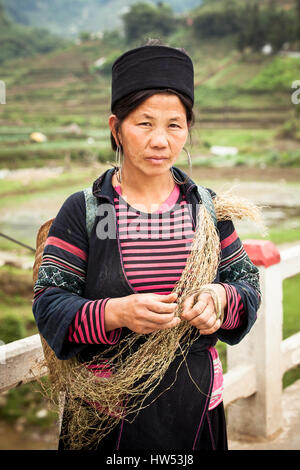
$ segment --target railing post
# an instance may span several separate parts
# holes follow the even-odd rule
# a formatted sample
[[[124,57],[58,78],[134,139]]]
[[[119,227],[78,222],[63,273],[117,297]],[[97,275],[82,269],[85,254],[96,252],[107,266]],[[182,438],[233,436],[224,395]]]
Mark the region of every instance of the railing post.
[[[247,398],[241,399],[228,406],[228,432],[236,438],[244,439],[248,436],[259,438],[270,438],[280,431],[282,424],[281,396],[282,392],[281,346],[282,336],[282,278],[280,274],[280,255],[275,245],[269,241],[249,240],[244,242],[244,247],[252,261],[259,267],[262,296],[262,301],[257,320],[249,334],[237,345],[227,347],[228,369],[244,364],[251,364],[255,366],[256,374],[256,393]]]

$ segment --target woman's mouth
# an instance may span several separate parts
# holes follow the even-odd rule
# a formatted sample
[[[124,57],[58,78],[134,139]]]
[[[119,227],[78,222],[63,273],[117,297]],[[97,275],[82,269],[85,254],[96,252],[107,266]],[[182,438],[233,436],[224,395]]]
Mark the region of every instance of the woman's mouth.
[[[153,156],[149,157],[146,157],[146,160],[150,161],[150,162],[155,164],[159,164],[165,161],[166,159],[167,161],[167,157]]]

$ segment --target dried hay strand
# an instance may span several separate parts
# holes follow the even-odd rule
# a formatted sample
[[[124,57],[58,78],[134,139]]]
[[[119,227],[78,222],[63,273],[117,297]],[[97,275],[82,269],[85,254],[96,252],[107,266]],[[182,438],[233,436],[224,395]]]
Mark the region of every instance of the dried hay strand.
[[[65,415],[68,422],[67,444],[73,449],[90,448],[98,445],[105,436],[123,419],[132,422],[139,411],[151,403],[151,395],[160,383],[174,359],[181,355],[181,364],[185,359],[190,347],[201,334],[186,321],[181,321],[178,325],[170,329],[157,331],[147,335],[131,334],[122,340],[118,345],[108,348],[105,354],[94,358],[92,363],[79,363],[74,359],[70,361],[58,361],[48,346],[43,350],[50,371],[53,395],[57,396],[62,391],[66,392]],[[177,308],[175,314],[180,316],[185,299],[200,289],[203,285],[212,283],[216,276],[220,258],[220,240],[214,223],[204,204],[200,204],[197,228],[193,241],[190,254],[181,277],[172,290],[178,294]],[[229,194],[215,197],[214,203],[218,221],[234,219],[248,218],[262,226],[262,217],[259,209],[248,201]],[[93,364],[102,364],[107,376],[100,376],[90,371]]]
[[[267,230],[263,219],[262,212],[262,208],[247,199],[234,194],[233,190],[230,190],[220,195],[217,195],[214,200],[216,215],[218,221],[247,219],[255,223],[262,235],[265,236],[267,235]]]

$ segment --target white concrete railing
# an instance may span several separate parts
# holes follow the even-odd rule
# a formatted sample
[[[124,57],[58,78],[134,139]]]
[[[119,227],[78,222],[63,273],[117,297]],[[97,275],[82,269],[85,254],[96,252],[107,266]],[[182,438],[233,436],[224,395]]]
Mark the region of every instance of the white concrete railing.
[[[262,303],[257,316],[257,320],[249,334],[238,345],[227,348],[228,371],[225,375],[225,391],[224,398],[225,404],[229,405],[227,413],[229,431],[240,436],[245,435],[256,437],[272,437],[281,430],[283,422],[282,404],[282,377],[286,371],[300,364],[300,331],[283,341],[282,336],[283,312],[283,293],[282,284],[284,279],[294,276],[300,272],[300,245],[289,248],[279,253],[276,247],[270,242],[255,242],[251,245],[244,242],[245,247],[254,263],[259,265],[262,295]],[[300,307],[295,304],[295,309]]]
[[[224,377],[224,404],[228,411],[228,429],[236,433],[251,435],[257,437],[270,437],[281,429],[282,423],[281,397],[282,391],[282,376],[288,370],[300,364],[300,331],[282,342],[282,323],[283,319],[282,304],[282,281],[300,272],[300,245],[287,249],[281,253],[281,259],[279,263],[279,253],[274,245],[269,242],[257,242],[255,259],[253,259],[253,244],[245,242],[244,245],[254,263],[259,265],[261,279],[262,297],[262,303],[258,313],[258,319],[250,332],[239,345],[227,347],[228,370]],[[39,366],[44,357],[39,334],[4,345],[0,346],[0,393],[33,380],[38,376],[47,375],[47,369]]]

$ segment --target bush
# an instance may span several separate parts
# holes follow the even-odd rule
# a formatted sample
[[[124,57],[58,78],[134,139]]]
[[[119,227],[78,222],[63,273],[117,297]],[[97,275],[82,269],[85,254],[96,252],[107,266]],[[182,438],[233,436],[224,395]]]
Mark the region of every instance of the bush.
[[[22,386],[9,390],[7,394],[4,406],[0,407],[0,419],[12,423],[16,423],[19,419],[23,423],[21,427],[36,425],[40,427],[48,427],[54,424],[57,420],[57,413],[49,408],[48,403],[45,399],[43,389],[39,382],[34,382],[27,384],[23,384]],[[46,378],[42,378],[43,387],[44,386],[48,387]],[[40,416],[41,409],[43,412]]]
[[[283,153],[281,158],[280,165],[282,167],[299,167],[300,165],[300,152],[296,152],[288,151]]]
[[[300,139],[300,125],[298,121],[295,120],[297,119],[291,119],[293,120],[286,121],[282,127],[279,130],[276,135],[277,138],[286,139],[293,139],[297,140]]]
[[[80,41],[85,42],[91,40],[91,33],[86,31],[82,31],[81,33],[80,31],[79,37]]]
[[[1,335],[0,340],[6,344],[23,338],[27,335],[24,319],[19,316],[15,314],[11,314],[7,313],[1,317],[0,323],[1,327],[0,326]]]

